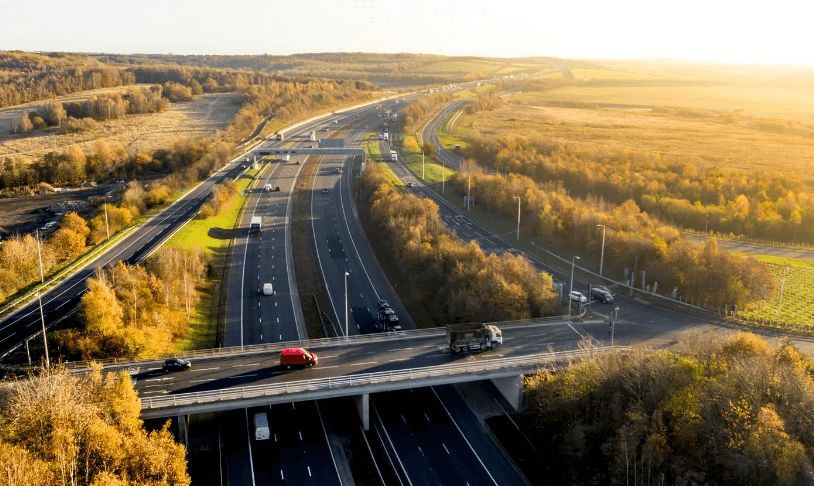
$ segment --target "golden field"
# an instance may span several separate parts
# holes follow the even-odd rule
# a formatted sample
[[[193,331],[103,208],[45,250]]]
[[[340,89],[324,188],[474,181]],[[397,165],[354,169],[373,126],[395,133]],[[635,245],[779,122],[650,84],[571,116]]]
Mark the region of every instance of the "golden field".
[[[771,88],[748,86],[690,87],[589,87],[572,86],[543,92],[523,92],[504,98],[508,105],[500,110],[479,112],[476,116],[464,115],[458,125],[459,133],[465,137],[513,135],[531,137],[540,136],[577,148],[596,150],[606,149],[658,154],[665,161],[681,161],[742,171],[791,171],[808,181],[814,181],[814,119],[814,93],[808,95],[797,89]],[[764,120],[799,120],[792,126],[811,131],[801,135],[793,132],[775,133],[755,128]],[[697,117],[695,110],[705,110]]]

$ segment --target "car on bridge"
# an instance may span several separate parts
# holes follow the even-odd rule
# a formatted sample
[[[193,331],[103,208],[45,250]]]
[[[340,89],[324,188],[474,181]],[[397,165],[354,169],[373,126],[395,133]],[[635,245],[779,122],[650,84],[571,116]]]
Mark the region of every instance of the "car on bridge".
[[[318,363],[318,358],[316,354],[309,352],[303,348],[287,348],[280,351],[280,365],[289,369],[293,366],[312,367]]]
[[[165,372],[181,371],[189,369],[191,366],[191,361],[179,358],[172,358],[165,360],[161,368]]]

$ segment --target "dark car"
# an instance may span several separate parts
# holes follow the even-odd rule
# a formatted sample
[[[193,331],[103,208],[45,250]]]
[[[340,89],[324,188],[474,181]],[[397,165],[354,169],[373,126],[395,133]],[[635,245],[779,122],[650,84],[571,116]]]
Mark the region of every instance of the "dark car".
[[[378,302],[378,307],[380,310],[385,308],[389,308],[390,306],[390,305],[386,300],[382,299],[381,298]]]
[[[592,299],[601,301],[606,304],[611,303],[614,301],[613,295],[608,291],[604,288],[594,287],[592,289]]]
[[[400,325],[399,318],[395,315],[388,315],[385,321],[385,330],[388,332],[399,332],[404,331]]]
[[[187,360],[178,358],[170,358],[165,361],[161,369],[165,372],[181,371],[189,369],[191,366],[191,362]]]

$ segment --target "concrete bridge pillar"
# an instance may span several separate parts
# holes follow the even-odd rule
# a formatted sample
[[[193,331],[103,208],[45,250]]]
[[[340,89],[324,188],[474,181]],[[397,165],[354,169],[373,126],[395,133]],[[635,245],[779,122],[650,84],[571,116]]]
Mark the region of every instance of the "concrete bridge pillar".
[[[369,430],[369,394],[364,394],[362,395],[358,395],[353,397],[361,420],[364,432]]]
[[[516,411],[519,410],[522,405],[523,375],[517,375],[517,376],[502,378],[495,378],[491,380],[495,386],[509,403]]]
[[[181,444],[183,444],[188,450],[188,434],[189,420],[187,415],[178,415],[177,420],[179,433],[178,437]]]

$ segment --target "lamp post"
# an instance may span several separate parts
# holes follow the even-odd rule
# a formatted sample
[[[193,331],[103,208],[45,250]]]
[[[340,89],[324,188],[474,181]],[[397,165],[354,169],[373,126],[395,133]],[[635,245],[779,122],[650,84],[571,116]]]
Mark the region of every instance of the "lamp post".
[[[466,207],[468,211],[469,209],[471,194],[471,175],[472,174],[468,175],[468,185],[467,202]]]
[[[347,282],[347,278],[349,275],[349,273],[345,271],[345,328],[345,337],[348,338],[349,327],[348,326],[348,299]]]
[[[46,368],[50,368],[50,364],[47,344],[46,329],[45,325],[44,316],[40,294],[39,292],[35,292],[38,299],[41,318],[43,336],[45,349]]]
[[[571,314],[571,303],[572,299],[571,294],[573,291],[573,285],[574,273],[575,261],[576,259],[580,259],[581,258],[575,255],[574,255],[572,259],[572,269],[570,282],[569,293],[568,300],[569,298],[569,317]]]
[[[781,311],[782,301],[786,272],[787,271],[789,267],[784,267],[783,272],[783,276],[781,281],[781,285],[779,299],[777,314],[777,323],[779,326],[780,315]]]
[[[605,234],[606,229],[605,225],[599,225],[598,223],[597,227],[602,227],[603,229],[603,233],[601,250],[600,267],[599,272],[599,276],[602,277],[603,263],[604,252]]]
[[[513,199],[517,199],[518,201],[518,208],[517,229],[517,241],[519,241],[520,218],[521,208],[521,200],[520,196],[513,196]]]
[[[708,225],[709,221],[707,220],[705,224],[705,237],[708,233]]]
[[[39,230],[37,228],[36,232],[36,236],[38,252],[39,262],[41,277],[41,282],[44,282],[44,274],[41,255],[40,243],[38,233]]]
[[[425,161],[424,156],[425,158],[424,152],[422,149],[422,179],[425,179]]]
[[[442,194],[444,193],[445,183],[445,161],[443,157],[441,158],[442,162]]]
[[[614,344],[615,324],[617,322],[618,318],[618,312],[619,308],[617,305],[614,310],[615,313],[612,321],[611,328],[611,346],[615,345]]]
[[[109,241],[110,236],[109,232],[109,228],[107,210],[107,196],[105,196],[104,210],[105,214],[105,222],[106,226],[107,240]]]

